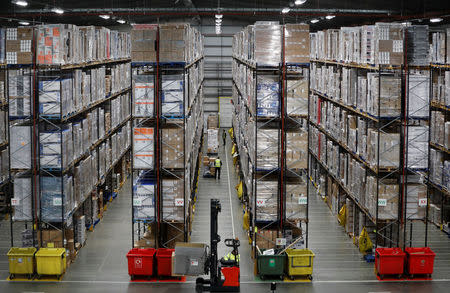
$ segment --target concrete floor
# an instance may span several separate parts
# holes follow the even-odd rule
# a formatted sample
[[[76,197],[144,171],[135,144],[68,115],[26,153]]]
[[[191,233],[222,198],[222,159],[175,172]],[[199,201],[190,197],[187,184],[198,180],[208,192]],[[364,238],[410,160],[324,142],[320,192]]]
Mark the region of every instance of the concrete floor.
[[[88,239],[85,247],[80,250],[77,260],[71,265],[62,282],[12,282],[6,281],[8,274],[8,263],[5,255],[10,246],[9,222],[0,222],[0,292],[62,292],[66,293],[79,292],[194,292],[194,278],[188,278],[187,283],[166,283],[162,284],[150,283],[130,283],[127,273],[127,263],[125,255],[131,246],[131,232],[130,181],[121,191],[118,197],[109,207],[103,219],[97,226],[93,233],[88,233]],[[311,193],[310,208],[309,247],[316,253],[313,283],[290,283],[278,284],[278,291],[285,292],[447,292],[450,285],[450,239],[434,227],[430,227],[429,245],[437,254],[432,282],[378,282],[373,273],[373,265],[363,262],[357,249],[343,231],[330,211],[317,195]],[[196,213],[191,238],[192,242],[209,242],[209,199],[213,197],[221,199],[222,209],[219,220],[219,229],[222,239],[233,237],[233,225],[235,235],[241,239],[241,291],[249,293],[258,292],[270,292],[268,283],[258,282],[253,275],[253,263],[250,257],[250,247],[242,226],[242,208],[236,196],[234,187],[237,183],[237,178],[232,168],[231,155],[224,153],[221,144],[220,157],[224,163],[221,180],[200,178]],[[423,233],[423,226],[415,225],[413,233]],[[219,247],[220,256],[228,252],[223,243]],[[227,146],[229,152],[231,142],[228,138]]]

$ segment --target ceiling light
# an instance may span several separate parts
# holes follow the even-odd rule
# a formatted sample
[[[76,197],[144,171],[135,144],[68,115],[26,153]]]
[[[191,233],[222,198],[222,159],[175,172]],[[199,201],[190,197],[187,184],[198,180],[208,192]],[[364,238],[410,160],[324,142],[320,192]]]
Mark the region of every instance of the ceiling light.
[[[57,14],[63,14],[64,12],[64,10],[59,8],[53,8],[51,11]]]
[[[335,15],[328,15],[325,17],[327,20],[331,20],[331,19],[335,18]]]
[[[295,2],[295,5],[299,6],[297,5],[300,5],[304,4],[307,0],[295,0],[294,4]]]
[[[290,10],[290,8],[288,7],[284,7],[286,8],[283,8],[281,12],[284,14],[288,13]]]
[[[435,23],[443,21],[443,19],[441,18],[432,18],[431,17],[430,22]]]
[[[126,21],[122,19],[118,19],[117,22],[121,24],[125,24],[126,22]]]
[[[27,26],[31,23],[24,21],[19,21],[19,24],[25,26]]]
[[[222,19],[216,19],[216,23],[221,23],[222,21]]]
[[[100,15],[98,16],[106,20],[109,19],[110,19],[110,15]]]
[[[13,3],[19,6],[25,7],[29,4],[28,3],[27,1],[18,0],[16,1],[12,1]]]
[[[223,17],[223,15],[221,14],[216,14],[215,17],[217,19],[222,19]]]
[[[313,19],[312,18],[311,23],[314,23],[312,24],[319,22],[319,19]]]

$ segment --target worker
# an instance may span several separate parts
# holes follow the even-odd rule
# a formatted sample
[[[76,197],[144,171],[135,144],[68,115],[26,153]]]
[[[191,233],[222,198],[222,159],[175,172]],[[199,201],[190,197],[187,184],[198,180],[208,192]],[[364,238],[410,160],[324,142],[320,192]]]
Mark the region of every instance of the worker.
[[[215,161],[215,178],[220,180],[220,175],[222,163],[220,159],[220,157],[218,157]]]
[[[223,257],[222,257],[220,261],[222,265],[227,265],[231,266],[236,265],[238,266],[240,261],[240,254],[239,254],[237,249],[233,249],[232,252],[229,253]]]
[[[222,136],[223,140],[223,144],[225,148],[226,142],[226,132],[227,131],[223,130]]]

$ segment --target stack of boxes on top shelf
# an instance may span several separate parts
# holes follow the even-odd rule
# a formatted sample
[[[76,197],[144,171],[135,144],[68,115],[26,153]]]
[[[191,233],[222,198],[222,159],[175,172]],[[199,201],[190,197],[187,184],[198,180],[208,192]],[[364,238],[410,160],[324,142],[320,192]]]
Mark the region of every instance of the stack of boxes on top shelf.
[[[215,160],[219,151],[219,134],[219,118],[217,114],[209,114],[207,118],[207,155],[203,156],[202,163],[202,173],[203,177],[215,177]]]
[[[210,114],[207,119],[207,153],[212,154],[217,154],[219,151],[219,120],[218,115],[212,114]]]
[[[32,221],[33,209],[41,210],[40,221],[55,223],[66,227],[64,232],[53,230],[42,230],[39,234],[38,244],[44,246],[50,245],[62,247],[63,232],[70,261],[76,256],[75,250],[83,245],[86,239],[86,226],[91,227],[100,218],[103,207],[103,199],[96,195],[97,185],[105,183],[106,173],[123,156],[130,145],[130,123],[124,123],[130,115],[129,94],[126,90],[130,85],[130,63],[121,63],[129,58],[131,51],[129,34],[93,26],[81,27],[65,24],[54,24],[31,27],[7,28],[6,40],[7,62],[11,67],[8,71],[8,85],[10,108],[10,133],[14,138],[11,142],[11,175],[14,179],[14,198],[18,204],[14,207],[13,221]],[[16,170],[32,168],[31,135],[31,126],[24,126],[19,123],[32,118],[33,82],[33,72],[28,67],[20,68],[14,65],[27,65],[36,62],[36,100],[39,104],[38,111],[39,117],[46,118],[40,121],[38,138],[39,168],[43,170],[37,187],[40,201],[32,208],[32,178],[16,174]],[[51,176],[49,172],[58,172],[59,175]],[[107,65],[108,61],[121,61]],[[77,209],[84,204],[87,209]],[[61,176],[62,169],[66,173]],[[65,66],[65,70],[59,70]]]
[[[378,218],[382,220],[398,220],[399,184],[396,180],[380,180],[379,188],[377,193],[377,178],[370,172],[365,176],[366,163],[373,170],[397,170],[400,166],[400,128],[386,127],[380,132],[374,119],[386,119],[390,121],[400,118],[402,111],[402,86],[400,74],[387,74],[371,71],[363,71],[351,65],[396,69],[403,65],[405,48],[408,53],[408,65],[424,66],[429,64],[428,26],[405,26],[401,24],[377,23],[375,25],[327,30],[311,34],[311,58],[315,60],[341,62],[342,66],[320,62],[314,62],[311,67],[310,87],[313,91],[310,102],[310,113],[311,121],[323,128],[325,133],[315,127],[310,128],[310,149],[336,178],[348,189],[357,202],[368,210],[371,216],[375,217],[378,204]],[[429,92],[429,71],[416,69],[409,72],[407,115],[414,119],[426,120],[428,116]],[[415,170],[426,170],[428,163],[428,123],[422,122],[408,125],[408,168]],[[408,182],[407,219],[423,219],[425,215],[425,207],[421,204],[426,196],[426,187],[420,179],[409,177]],[[353,212],[356,207],[352,200],[347,200],[347,213],[348,217],[346,231],[353,234],[362,226]],[[404,48],[404,36],[408,37],[408,47]],[[347,147],[348,153],[338,146]],[[339,207],[332,206],[333,211],[337,211]],[[343,105],[354,110],[347,109],[338,105]],[[334,195],[329,195],[335,203]],[[336,140],[328,139],[326,134]],[[352,224],[348,220],[355,220]]]
[[[184,222],[190,201],[191,179],[195,171],[203,123],[202,112],[202,100],[203,60],[198,61],[203,55],[203,37],[197,30],[184,23],[169,23],[167,24],[142,24],[134,25],[131,34],[132,50],[133,90],[135,98],[133,102],[134,133],[133,150],[135,177],[133,192],[133,208],[134,220],[151,222],[155,221],[155,196],[156,188],[160,188],[162,195],[161,207],[162,214],[161,221],[172,222],[163,233],[169,240],[183,241],[183,237],[178,239],[179,230],[185,227],[170,228]],[[169,173],[184,172],[183,179],[163,177],[161,181],[161,187],[157,187],[154,173],[156,136],[160,136],[161,147],[160,151],[161,167]],[[134,245],[141,247],[148,247],[155,244],[154,232],[144,234]],[[155,122],[146,118],[156,118],[155,99],[159,99],[159,113],[161,120],[159,133],[154,133]],[[155,83],[160,84],[159,96],[155,97]],[[158,76],[161,80],[156,80],[157,61],[161,71]],[[166,246],[174,246],[174,241],[164,242]],[[172,66],[170,72],[163,69],[168,65]],[[187,64],[193,65],[186,69]]]
[[[258,172],[272,172],[280,168],[280,135],[286,135],[286,169],[292,170],[287,174],[301,174],[299,170],[307,168],[308,141],[307,126],[304,119],[308,114],[309,69],[302,66],[310,62],[309,51],[310,43],[309,26],[305,24],[291,24],[281,25],[277,22],[259,21],[249,26],[233,37],[233,55],[236,60],[232,63],[233,75],[233,98],[235,110],[233,118],[233,126],[240,157],[240,165],[242,169],[251,207],[256,213],[256,222],[275,222],[279,216],[279,182],[275,179],[255,180],[253,173],[254,166]],[[299,229],[292,232],[288,243],[301,234],[301,221],[306,219],[307,190],[306,179],[300,176],[293,176],[290,180],[283,184],[286,195],[286,220]],[[281,131],[279,126],[267,126],[260,129],[257,120],[279,118],[281,114],[281,98],[285,99],[286,115],[299,124],[288,131]],[[256,244],[260,248],[274,248],[276,237],[284,237],[276,231],[262,229],[256,237]],[[256,70],[265,67],[280,68],[286,63],[288,75],[285,86],[285,97],[282,97],[282,81],[277,74],[262,74],[257,71],[255,79],[254,69],[247,64],[256,65]]]

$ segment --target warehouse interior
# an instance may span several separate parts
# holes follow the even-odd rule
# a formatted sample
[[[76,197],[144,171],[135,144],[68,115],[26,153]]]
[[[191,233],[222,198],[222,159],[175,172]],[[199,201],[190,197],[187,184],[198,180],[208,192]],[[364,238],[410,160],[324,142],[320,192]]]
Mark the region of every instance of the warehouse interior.
[[[140,0],[4,0],[0,18],[0,292],[228,292],[445,292],[450,284],[450,2],[434,0],[391,1],[285,0],[225,1],[180,0],[158,1]]]

